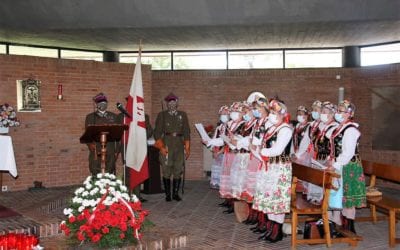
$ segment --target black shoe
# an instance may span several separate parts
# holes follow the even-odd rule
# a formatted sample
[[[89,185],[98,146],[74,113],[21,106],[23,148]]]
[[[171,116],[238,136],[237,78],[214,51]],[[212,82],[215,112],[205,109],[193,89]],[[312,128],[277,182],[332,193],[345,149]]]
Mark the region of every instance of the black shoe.
[[[261,240],[266,240],[271,235],[274,222],[269,220],[269,221],[266,222],[266,230],[264,234],[257,239]]]
[[[164,178],[163,179],[164,189],[166,197],[165,200],[168,202],[172,201],[171,200],[171,183],[170,179]]]
[[[230,207],[226,210],[222,212],[225,214],[230,214],[234,212],[234,210],[233,206],[228,206]]]
[[[223,202],[219,204],[218,205],[218,206],[223,207],[228,207],[229,205],[229,203],[227,199],[225,199],[224,202]]]
[[[355,234],[356,234],[356,232],[354,224],[354,220],[352,219],[347,219],[348,221],[348,229]]]
[[[173,179],[173,194],[172,198],[177,201],[181,201],[182,200],[178,193],[179,193],[179,189],[181,181],[181,178],[177,179]]]
[[[264,222],[263,225],[262,225],[257,229],[252,231],[255,233],[260,234],[261,234],[266,232],[267,230],[267,228]]]

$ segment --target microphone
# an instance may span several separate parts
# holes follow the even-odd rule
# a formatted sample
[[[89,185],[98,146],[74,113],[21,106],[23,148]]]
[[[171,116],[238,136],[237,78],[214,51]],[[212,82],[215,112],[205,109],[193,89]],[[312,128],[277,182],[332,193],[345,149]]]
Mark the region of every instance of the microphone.
[[[123,106],[122,104],[118,102],[117,104],[116,102],[116,106],[119,111],[129,118],[133,118],[131,116]]]

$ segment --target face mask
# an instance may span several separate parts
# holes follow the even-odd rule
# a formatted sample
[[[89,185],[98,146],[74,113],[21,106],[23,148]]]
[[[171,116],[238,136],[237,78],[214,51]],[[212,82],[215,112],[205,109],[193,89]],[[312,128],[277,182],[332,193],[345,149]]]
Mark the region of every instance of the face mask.
[[[342,123],[344,120],[343,115],[338,113],[335,113],[335,117],[334,115],[335,120],[339,123]]]
[[[270,122],[275,125],[276,124],[278,123],[277,116],[278,115],[274,114],[270,113],[268,117]]]
[[[312,111],[312,117],[314,120],[318,120],[320,117],[320,113],[316,111]]]
[[[252,112],[254,116],[254,117],[259,118],[261,117],[261,112],[259,110],[255,109],[253,110],[252,111]]]
[[[320,118],[323,123],[327,123],[328,121],[328,115],[326,114],[321,114]]]
[[[251,117],[247,114],[246,113],[243,117],[243,119],[247,122],[251,120]]]
[[[100,112],[104,113],[106,111],[107,107],[107,102],[101,102],[97,104],[97,108]]]
[[[297,120],[299,123],[303,123],[305,121],[304,116],[300,115],[297,116]]]
[[[228,115],[220,115],[220,120],[223,124],[224,123],[228,122],[229,118],[228,119]]]
[[[176,111],[177,109],[177,102],[175,101],[170,101],[169,103],[168,101],[167,107],[169,111]]]
[[[230,118],[234,121],[238,120],[239,118],[239,113],[237,112],[231,112],[230,114]]]

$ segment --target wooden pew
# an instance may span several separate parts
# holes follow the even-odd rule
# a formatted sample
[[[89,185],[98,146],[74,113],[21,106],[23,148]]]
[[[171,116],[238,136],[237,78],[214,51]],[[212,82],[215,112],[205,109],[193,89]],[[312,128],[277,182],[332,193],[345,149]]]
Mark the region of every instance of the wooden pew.
[[[383,210],[388,212],[389,224],[389,246],[394,248],[396,244],[400,243],[400,238],[396,238],[396,213],[400,212],[400,198],[398,199],[391,197],[389,197],[383,193],[382,196],[374,197],[367,197],[367,201],[371,211],[371,216],[366,218],[374,222],[372,223],[376,223],[378,219],[376,212],[376,208]],[[362,165],[364,170],[364,174],[370,176],[370,180],[369,187],[375,187],[376,182],[376,178],[387,180],[394,182],[400,182],[400,166],[398,167],[386,164],[377,163],[364,160],[362,160]],[[365,219],[364,217],[359,220]]]
[[[333,189],[332,180],[335,176],[337,178],[341,176],[333,172],[316,169],[294,162],[292,164],[292,175],[291,202],[291,227],[292,231],[291,242],[292,248],[296,248],[297,244],[321,244],[325,243],[329,248],[334,243],[347,243],[353,246],[357,246],[358,242],[362,238],[350,232],[346,231],[343,238],[331,238],[330,233],[328,216],[328,212],[330,189]],[[324,227],[325,235],[324,239],[297,239],[297,226],[300,219],[298,216],[305,216],[314,218],[317,217],[322,217]],[[296,186],[299,179],[318,186],[323,187],[324,197],[320,205],[312,204],[305,200],[302,195],[296,192]],[[305,221],[303,217],[300,221]]]

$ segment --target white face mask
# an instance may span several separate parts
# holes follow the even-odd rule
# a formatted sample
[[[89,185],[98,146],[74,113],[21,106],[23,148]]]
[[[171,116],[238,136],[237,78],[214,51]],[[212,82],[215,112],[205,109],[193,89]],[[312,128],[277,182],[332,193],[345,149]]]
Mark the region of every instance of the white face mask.
[[[243,121],[244,119],[247,123],[248,122],[251,120],[251,116],[247,114],[246,113],[243,117]]]
[[[327,123],[328,121],[328,115],[326,114],[322,114],[321,113],[320,118],[323,123]]]
[[[320,117],[320,113],[316,111],[312,111],[312,117],[314,120],[318,120]]]
[[[334,117],[335,119],[338,123],[342,123],[344,120],[344,118],[342,114],[336,113]]]
[[[238,120],[239,118],[239,112],[231,112],[230,114],[230,118],[234,121]]]
[[[278,115],[270,113],[268,117],[269,121],[273,124],[274,124],[274,125],[278,123],[277,116]]]
[[[300,115],[297,116],[297,120],[299,123],[303,123],[305,121],[304,116]]]
[[[220,115],[220,120],[223,124],[224,123],[228,122],[229,118],[228,115]]]

